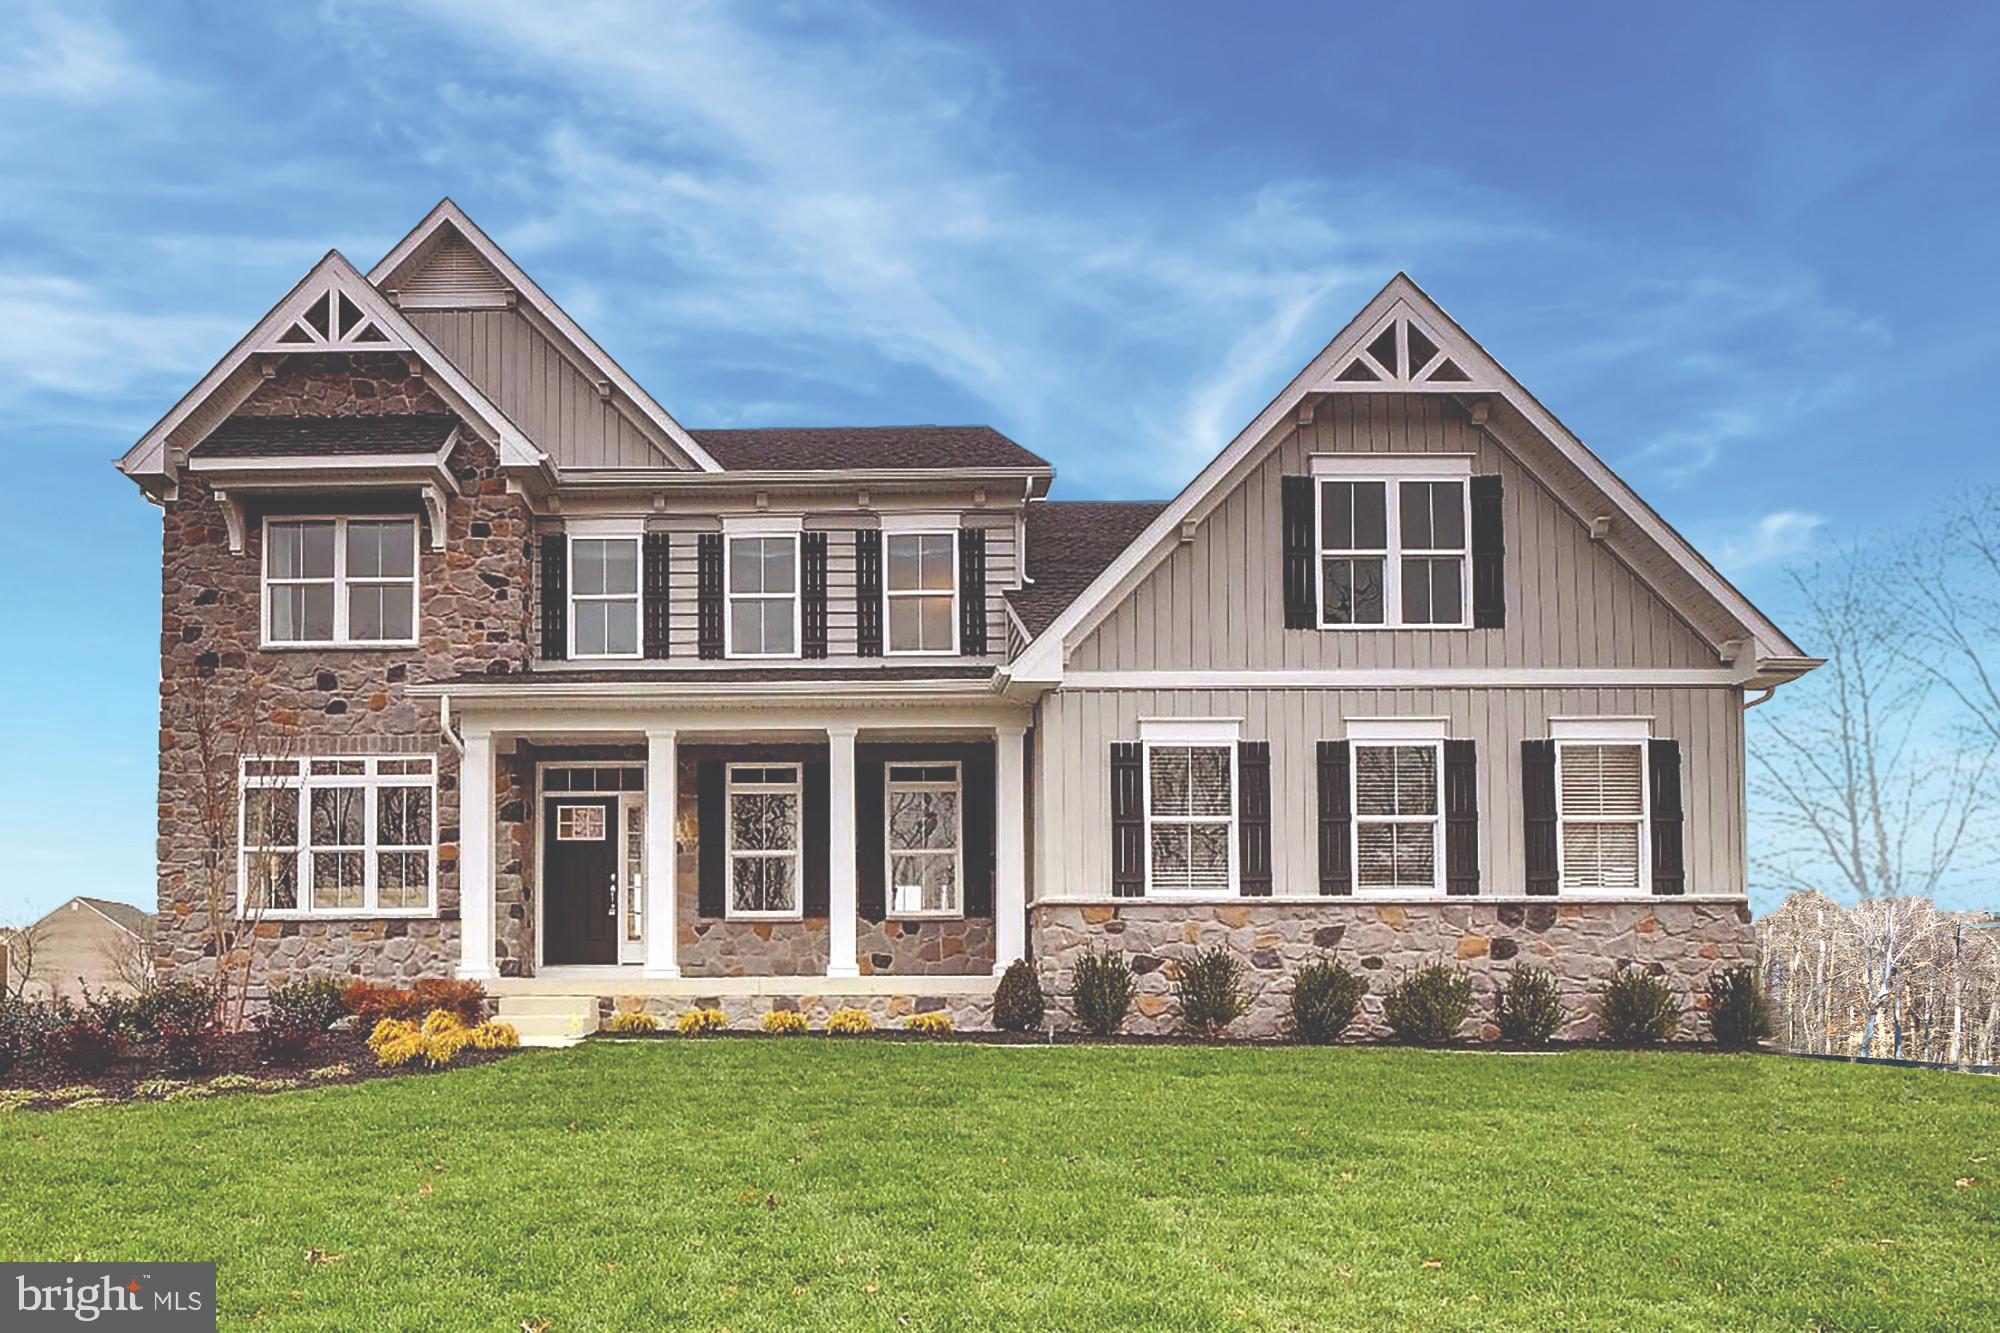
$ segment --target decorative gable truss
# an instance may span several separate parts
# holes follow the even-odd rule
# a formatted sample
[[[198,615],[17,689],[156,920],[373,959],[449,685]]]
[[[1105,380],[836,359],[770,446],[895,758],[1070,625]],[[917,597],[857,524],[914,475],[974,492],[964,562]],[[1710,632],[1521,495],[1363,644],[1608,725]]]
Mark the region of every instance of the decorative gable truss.
[[[317,283],[285,304],[299,309],[284,322],[273,337],[268,335],[254,351],[262,352],[341,351],[409,351],[409,342],[386,331],[381,323],[369,316],[336,278],[322,288]]]
[[[1379,392],[1388,391],[1462,393],[1492,391],[1501,388],[1500,378],[1485,370],[1486,357],[1470,355],[1471,349],[1454,345],[1466,341],[1426,321],[1406,300],[1397,300],[1387,315],[1379,320],[1332,374],[1313,384],[1311,392]]]

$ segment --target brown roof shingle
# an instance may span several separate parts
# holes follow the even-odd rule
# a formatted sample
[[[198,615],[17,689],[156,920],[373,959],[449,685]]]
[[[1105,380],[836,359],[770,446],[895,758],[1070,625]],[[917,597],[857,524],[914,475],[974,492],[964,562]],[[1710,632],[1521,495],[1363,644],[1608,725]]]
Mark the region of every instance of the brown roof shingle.
[[[917,470],[985,468],[1002,469],[1049,468],[1046,461],[990,427],[921,425],[892,427],[777,428],[761,429],[695,429],[689,434],[727,470],[760,471]]]
[[[1008,592],[1009,600],[1031,636],[1043,632],[1166,506],[1166,501],[1044,501],[1028,506],[1026,530],[1026,571],[1029,581],[1024,588]]]
[[[228,418],[197,446],[195,452],[205,457],[307,457],[434,453],[442,447],[458,420],[450,414],[380,414],[328,417],[246,415]]]

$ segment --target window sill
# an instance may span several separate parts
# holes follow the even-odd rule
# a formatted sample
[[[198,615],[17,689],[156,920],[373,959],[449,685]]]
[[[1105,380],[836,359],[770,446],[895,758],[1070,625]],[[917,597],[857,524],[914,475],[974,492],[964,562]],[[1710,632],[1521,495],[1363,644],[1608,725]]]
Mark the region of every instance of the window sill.
[[[272,652],[383,651],[408,651],[420,647],[420,641],[415,639],[392,641],[262,642],[259,646],[261,651]]]
[[[1351,632],[1416,631],[1470,631],[1476,628],[1468,623],[1417,623],[1413,624],[1389,623],[1371,624],[1322,624],[1312,628],[1322,632]]]
[[[269,921],[289,922],[294,921],[340,921],[448,919],[432,907],[417,909],[328,909],[324,910],[272,909],[243,915],[238,919],[252,924]]]
[[[883,920],[900,922],[904,921],[919,922],[954,921],[966,919],[966,914],[961,910],[954,911],[920,912],[886,912]]]
[[[750,924],[781,922],[803,922],[806,918],[802,912],[779,913],[771,912],[726,912],[723,921]]]

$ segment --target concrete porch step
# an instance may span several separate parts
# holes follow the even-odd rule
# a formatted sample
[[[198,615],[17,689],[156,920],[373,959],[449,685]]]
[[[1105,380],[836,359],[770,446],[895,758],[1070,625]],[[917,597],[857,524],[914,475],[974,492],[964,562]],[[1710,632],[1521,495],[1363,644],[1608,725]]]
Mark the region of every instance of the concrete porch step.
[[[542,1047],[561,1047],[575,1044],[596,1030],[598,1025],[598,1004],[595,996],[504,996],[499,997],[498,1018],[516,1028],[523,1046]]]

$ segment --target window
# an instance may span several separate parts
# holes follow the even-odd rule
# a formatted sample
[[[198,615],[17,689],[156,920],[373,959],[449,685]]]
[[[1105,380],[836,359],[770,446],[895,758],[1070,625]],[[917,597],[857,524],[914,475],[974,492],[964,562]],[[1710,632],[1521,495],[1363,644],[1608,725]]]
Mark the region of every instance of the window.
[[[1356,887],[1362,892],[1422,894],[1439,891],[1440,837],[1440,745],[1436,742],[1384,744],[1354,743],[1352,773],[1355,826]]]
[[[1647,882],[1648,830],[1646,766],[1644,744],[1630,741],[1600,742],[1558,741],[1556,748],[1559,831],[1558,846],[1558,878],[1561,891],[1637,894]]]
[[[956,534],[952,532],[889,533],[884,537],[886,571],[884,580],[888,652],[947,654],[956,651],[957,603],[956,560]]]
[[[737,657],[790,657],[798,654],[799,636],[798,561],[799,538],[795,535],[732,537],[728,540],[727,607],[728,654]]]
[[[730,765],[728,772],[729,917],[797,917],[801,910],[801,773],[798,765]]]
[[[1404,460],[1397,465],[1426,472],[1450,469],[1447,476],[1382,476],[1378,460],[1350,457],[1314,460],[1322,476],[1318,487],[1320,560],[1320,623],[1324,626],[1371,627],[1468,626],[1469,529],[1467,462],[1451,458]],[[1375,475],[1348,476],[1364,466]]]
[[[1145,748],[1145,772],[1148,856],[1148,893],[1234,893],[1235,746],[1148,742]]]
[[[629,943],[643,940],[644,920],[644,878],[645,800],[644,796],[626,795],[622,799],[625,844],[624,848],[625,913],[625,938]]]
[[[889,764],[886,769],[886,837],[888,912],[891,917],[954,916],[961,912],[962,835],[961,830],[962,783],[958,762],[919,764]]]
[[[394,914],[429,911],[433,896],[435,852],[435,765],[430,757],[243,760],[239,876],[240,893],[248,910],[314,914]]]
[[[265,526],[264,642],[268,645],[406,645],[416,642],[416,521],[404,518],[329,518],[305,520],[269,520]]]
[[[640,588],[639,575],[640,538],[636,536],[601,537],[573,537],[569,543],[571,570],[571,657],[633,658],[639,655]]]

